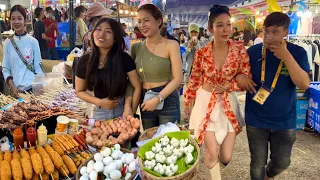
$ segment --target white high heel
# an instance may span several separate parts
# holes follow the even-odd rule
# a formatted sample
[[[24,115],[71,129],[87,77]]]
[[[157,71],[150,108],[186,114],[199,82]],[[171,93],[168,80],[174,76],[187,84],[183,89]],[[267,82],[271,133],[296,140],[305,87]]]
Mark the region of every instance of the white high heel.
[[[211,178],[211,180],[221,180],[220,165],[220,163],[217,163],[213,168],[209,169],[210,174]]]

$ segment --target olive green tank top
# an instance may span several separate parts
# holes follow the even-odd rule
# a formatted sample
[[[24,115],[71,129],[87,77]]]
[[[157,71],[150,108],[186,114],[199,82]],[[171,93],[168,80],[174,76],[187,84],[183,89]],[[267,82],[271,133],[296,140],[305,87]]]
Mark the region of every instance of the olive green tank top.
[[[171,61],[167,58],[160,57],[156,55],[149,51],[145,44],[145,40],[141,42],[137,43],[132,46],[131,54],[132,58],[135,60],[136,65],[136,69],[139,75],[142,82],[164,82],[172,80],[172,76]]]

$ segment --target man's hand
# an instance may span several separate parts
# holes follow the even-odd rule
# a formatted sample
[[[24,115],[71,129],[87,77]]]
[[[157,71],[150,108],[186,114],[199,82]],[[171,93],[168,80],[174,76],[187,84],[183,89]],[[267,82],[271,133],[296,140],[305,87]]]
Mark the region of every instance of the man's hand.
[[[243,74],[238,74],[235,79],[238,84],[238,86],[242,89],[247,91],[251,93],[256,93],[255,85],[256,87],[257,85],[253,82],[254,81]]]
[[[190,40],[188,44],[188,48],[192,48],[197,45],[197,42]]]
[[[267,43],[270,43],[270,51],[273,52],[276,57],[281,60],[286,61],[287,59],[292,57],[291,53],[289,52],[287,48],[280,43],[269,42]]]
[[[118,99],[114,100],[111,100],[107,98],[103,98],[105,99],[100,99],[99,103],[97,105],[107,110],[113,109],[118,106],[119,102],[119,101]]]
[[[11,86],[10,88],[12,96],[15,98],[19,98],[19,92],[20,92],[15,86]]]

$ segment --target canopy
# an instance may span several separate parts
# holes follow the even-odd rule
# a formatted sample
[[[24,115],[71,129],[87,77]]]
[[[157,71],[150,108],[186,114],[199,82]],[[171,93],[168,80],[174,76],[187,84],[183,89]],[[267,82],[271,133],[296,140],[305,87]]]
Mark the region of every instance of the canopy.
[[[223,5],[230,7],[237,4],[244,2],[246,0],[166,0],[165,7],[165,13],[169,14],[170,19],[182,22],[196,23],[200,26],[206,27],[208,19],[208,14],[211,7],[216,4]]]
[[[179,12],[180,13],[197,13],[208,12],[211,7],[216,4],[220,5],[224,5],[229,7],[243,2],[246,0],[166,0],[165,8],[165,12],[170,14]]]

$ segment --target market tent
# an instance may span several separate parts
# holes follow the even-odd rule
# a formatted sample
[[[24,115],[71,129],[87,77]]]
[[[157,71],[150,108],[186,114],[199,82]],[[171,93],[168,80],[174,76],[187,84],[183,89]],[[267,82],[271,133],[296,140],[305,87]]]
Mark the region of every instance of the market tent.
[[[169,14],[178,12],[182,14],[183,13],[199,13],[208,12],[210,8],[211,7],[216,4],[220,5],[224,5],[229,7],[243,2],[246,0],[166,0],[165,8],[165,12]]]
[[[200,0],[202,1],[196,0],[166,0],[165,8],[164,8],[166,13],[169,14],[169,19],[174,20],[181,22],[186,22],[198,24],[200,26],[206,27],[207,25],[208,16],[209,10],[212,6],[216,4],[228,6],[229,7],[243,2],[246,0]]]

